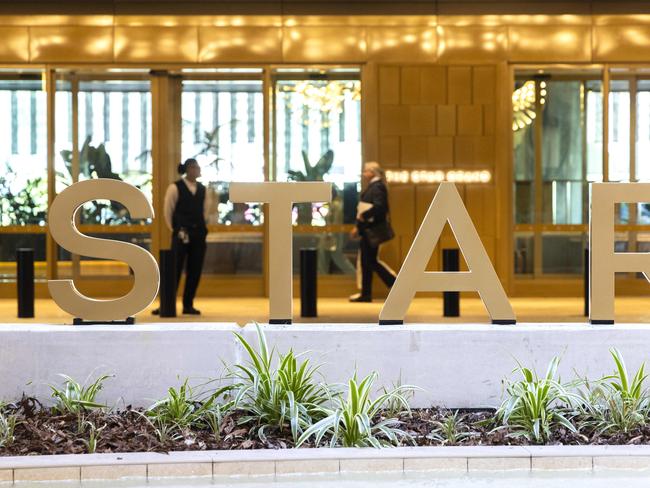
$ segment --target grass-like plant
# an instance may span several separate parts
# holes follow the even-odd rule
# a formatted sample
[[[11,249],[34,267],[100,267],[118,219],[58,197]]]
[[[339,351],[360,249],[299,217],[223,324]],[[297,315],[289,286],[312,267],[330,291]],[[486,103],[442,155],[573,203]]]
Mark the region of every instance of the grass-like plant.
[[[179,388],[169,387],[167,397],[155,403],[146,410],[146,416],[154,420],[153,424],[166,432],[170,429],[184,430],[190,427],[200,427],[214,424],[213,416],[222,417],[224,411],[230,410],[232,403],[219,404],[218,400],[230,390],[230,386],[221,388],[204,398],[193,388],[189,384],[189,379],[185,379]]]
[[[277,354],[274,348],[270,350],[263,329],[256,323],[258,343],[257,351],[241,334],[234,334],[249,356],[246,364],[237,364],[229,371],[229,377],[233,380],[235,393],[234,400],[235,408],[244,413],[239,421],[243,424],[253,423],[257,424],[257,435],[262,441],[266,438],[265,431],[270,428],[276,428],[281,432],[289,429],[295,442],[303,432],[322,416],[321,408],[331,397],[328,386],[317,381],[316,377],[319,367],[311,365],[309,359],[300,360],[300,356],[295,354],[292,350],[285,354]]]
[[[581,399],[578,403],[581,430],[592,430],[599,435],[605,433],[627,433],[647,424],[647,419],[650,412],[650,398],[644,384],[647,377],[644,362],[633,376],[629,374],[622,355],[616,348],[611,348],[610,352],[615,364],[616,371],[611,375],[606,376],[595,382],[590,382],[586,379],[580,381],[583,387],[579,390]]]
[[[15,431],[16,427],[20,422],[17,415],[6,410],[5,405],[0,405],[0,447],[5,447],[11,445],[15,439]]]
[[[96,397],[103,386],[103,382],[114,375],[102,375],[86,387],[86,383],[89,381],[89,377],[83,385],[76,381],[68,375],[61,374],[60,376],[64,379],[63,388],[58,388],[53,385],[49,385],[52,391],[52,396],[55,400],[53,411],[63,414],[69,413],[78,414],[86,410],[101,409],[106,408],[106,405],[97,402]]]
[[[321,408],[326,416],[306,430],[298,441],[297,446],[301,445],[314,435],[315,444],[319,446],[325,437],[330,437],[330,447],[341,445],[345,447],[378,447],[399,445],[402,441],[410,439],[409,435],[398,427],[401,423],[397,418],[381,418],[382,409],[391,402],[401,403],[403,410],[410,411],[407,396],[414,388],[406,384],[399,386],[392,390],[385,392],[374,399],[371,398],[372,387],[377,378],[377,373],[373,372],[358,383],[356,377],[349,380],[347,393],[345,399],[341,394],[337,398],[337,404],[335,408]]]
[[[472,436],[472,432],[466,422],[466,416],[459,414],[458,410],[453,411],[448,411],[441,421],[433,421],[433,431],[426,437],[437,441],[445,445],[457,445],[468,439]]]
[[[81,440],[86,446],[88,453],[91,454],[95,453],[97,448],[101,433],[106,427],[106,424],[99,428],[91,421],[85,420],[83,424],[84,430],[88,430],[88,438]]]
[[[534,443],[544,443],[550,438],[553,427],[561,425],[570,431],[576,432],[576,428],[566,416],[561,406],[570,406],[575,396],[564,387],[557,376],[559,357],[554,357],[547,368],[546,375],[540,378],[535,371],[520,365],[513,371],[521,373],[523,379],[519,381],[512,381],[506,380],[506,398],[496,413],[497,421],[503,425],[497,428],[507,427],[511,431],[509,435],[516,437],[523,437]]]

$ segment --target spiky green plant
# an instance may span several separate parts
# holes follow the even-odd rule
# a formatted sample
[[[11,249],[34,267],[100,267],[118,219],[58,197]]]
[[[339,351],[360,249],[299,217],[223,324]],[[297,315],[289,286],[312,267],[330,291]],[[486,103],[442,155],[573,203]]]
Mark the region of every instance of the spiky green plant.
[[[615,364],[615,372],[591,383],[586,379],[580,380],[580,400],[577,404],[579,412],[579,423],[581,430],[592,431],[599,435],[605,433],[615,433],[619,432],[628,433],[647,424],[647,419],[650,412],[650,397],[644,383],[647,377],[644,362],[633,376],[630,376],[621,353],[615,348],[611,348],[610,352]]]
[[[381,411],[390,402],[400,402],[405,412],[410,410],[407,398],[408,393],[414,389],[408,385],[403,385],[379,395],[376,399],[371,398],[372,387],[377,377],[377,373],[373,372],[358,383],[356,376],[349,380],[347,394],[345,398],[340,394],[336,400],[338,404],[334,409],[322,408],[327,416],[304,431],[296,445],[300,446],[314,435],[316,445],[320,444],[325,437],[330,437],[329,445],[333,447],[339,445],[346,447],[374,447],[393,446],[411,438],[407,433],[399,429],[400,421],[395,418],[381,418]]]
[[[107,405],[96,402],[96,396],[103,387],[103,383],[114,375],[102,375],[93,382],[86,386],[86,383],[89,381],[90,377],[82,384],[65,374],[59,374],[64,379],[63,388],[59,388],[53,385],[49,385],[52,391],[52,396],[55,400],[53,411],[63,414],[70,413],[75,414],[79,414],[86,410],[99,409],[104,409]]]
[[[459,414],[458,410],[446,412],[442,420],[434,421],[432,432],[426,437],[440,442],[446,445],[457,445],[468,439],[472,436],[472,432],[466,422],[466,416]]]
[[[157,426],[165,426],[170,429],[184,430],[190,427],[198,427],[209,426],[211,421],[209,417],[216,412],[221,416],[232,407],[232,402],[217,403],[222,398],[231,390],[230,386],[223,387],[208,395],[202,395],[189,385],[189,379],[186,378],[179,388],[169,387],[167,397],[151,405],[145,413],[148,417],[154,419]]]
[[[257,427],[257,436],[263,440],[267,429],[275,428],[281,431],[290,430],[295,442],[305,429],[321,417],[321,406],[331,398],[328,386],[316,380],[316,375],[320,366],[312,366],[309,359],[302,360],[291,350],[285,354],[277,354],[277,362],[275,349],[269,349],[263,329],[255,323],[258,341],[257,351],[241,334],[234,334],[248,355],[247,364],[236,364],[229,372],[229,376],[234,382],[235,395],[234,400],[235,408],[244,413],[239,422],[243,424],[254,423]]]
[[[5,447],[10,445],[14,442],[15,438],[15,431],[16,427],[20,422],[17,415],[12,413],[7,412],[4,408],[0,408],[0,447]]]
[[[537,373],[530,369],[520,365],[513,371],[521,373],[523,379],[519,381],[506,380],[506,398],[496,413],[497,420],[503,425],[499,428],[507,427],[511,431],[509,436],[523,437],[534,443],[544,443],[549,439],[553,428],[560,425],[575,433],[576,428],[567,417],[567,413],[558,407],[565,406],[571,406],[571,401],[577,397],[568,391],[562,384],[557,375],[560,358],[555,356],[551,361],[544,377],[538,377]]]

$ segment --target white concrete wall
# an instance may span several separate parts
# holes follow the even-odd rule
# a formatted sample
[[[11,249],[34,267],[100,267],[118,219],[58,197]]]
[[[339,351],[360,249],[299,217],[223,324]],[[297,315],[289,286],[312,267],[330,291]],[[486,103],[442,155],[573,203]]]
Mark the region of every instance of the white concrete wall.
[[[376,369],[382,382],[389,386],[401,376],[402,383],[414,384],[426,390],[415,397],[414,406],[478,407],[499,405],[502,393],[502,381],[516,366],[515,357],[525,365],[535,367],[541,376],[553,355],[562,355],[561,369],[563,381],[573,379],[575,370],[594,379],[615,369],[607,349],[615,346],[622,351],[630,372],[650,358],[650,324],[595,326],[579,324],[520,324],[513,326],[478,324],[423,324],[399,326],[385,326],[350,324],[296,324],[288,326],[264,326],[269,344],[283,351],[293,348],[296,353],[307,351],[316,363],[322,363],[322,374],[330,383],[344,383],[357,370],[360,376]],[[116,378],[107,381],[100,398],[112,405],[147,406],[164,395],[168,387],[180,384],[186,376],[191,378],[191,384],[201,384],[209,378],[219,376],[223,369],[222,361],[229,364],[242,360],[243,352],[234,339],[233,332],[243,330],[235,324],[140,324],[133,326],[96,326],[0,325],[0,400],[14,400],[24,392],[46,401],[50,397],[49,383],[60,384],[59,372],[80,380],[103,373],[115,374]],[[244,336],[256,344],[255,327],[249,324],[243,331]]]

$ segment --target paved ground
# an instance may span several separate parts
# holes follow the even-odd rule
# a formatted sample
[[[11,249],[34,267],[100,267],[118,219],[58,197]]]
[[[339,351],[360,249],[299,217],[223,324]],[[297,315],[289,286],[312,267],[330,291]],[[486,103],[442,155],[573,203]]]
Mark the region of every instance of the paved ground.
[[[178,316],[184,321],[231,322],[245,323],[253,320],[262,322],[266,320],[268,311],[268,300],[264,298],[205,298],[196,300],[195,306],[203,312],[202,317],[186,316]],[[582,322],[586,320],[582,314],[583,303],[581,298],[510,298],[519,322]],[[303,319],[299,318],[300,306],[298,299],[294,303],[295,322],[376,323],[384,299],[378,299],[371,303],[348,303],[346,299],[334,298],[321,298],[318,303],[319,317],[315,319]],[[442,318],[442,300],[438,298],[416,298],[410,308],[407,321],[415,323],[466,322],[489,323],[489,318],[481,301],[477,298],[461,299],[461,318]],[[0,299],[0,323],[30,322],[58,324],[71,323],[71,317],[57,307],[51,299],[40,299],[36,301],[36,317],[32,319],[17,319],[17,310],[16,301],[12,299]],[[624,297],[616,299],[616,321],[631,323],[635,322],[650,323],[650,297]],[[178,321],[179,319],[161,319],[150,314],[150,309],[138,315],[137,322],[153,322]]]

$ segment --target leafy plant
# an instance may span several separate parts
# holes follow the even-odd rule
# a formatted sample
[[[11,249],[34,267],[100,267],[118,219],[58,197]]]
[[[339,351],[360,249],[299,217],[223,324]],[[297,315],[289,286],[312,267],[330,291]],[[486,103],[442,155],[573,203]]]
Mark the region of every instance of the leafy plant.
[[[519,437],[523,437],[534,443],[543,443],[549,439],[553,427],[560,425],[573,432],[577,430],[559,407],[563,404],[568,406],[576,396],[568,392],[557,377],[557,369],[560,361],[559,357],[554,357],[549,365],[545,376],[541,378],[533,371],[520,365],[514,371],[522,374],[523,379],[519,381],[506,381],[506,387],[507,397],[497,411],[496,415],[499,422],[512,431],[509,435]]]
[[[464,441],[472,436],[472,433],[469,427],[465,422],[466,416],[459,414],[458,410],[447,412],[442,421],[433,421],[434,430],[427,437],[447,445],[456,445]]]
[[[168,389],[168,396],[152,405],[146,412],[146,416],[154,418],[158,426],[165,426],[169,428],[182,430],[190,427],[203,425],[209,426],[214,424],[214,419],[210,419],[210,415],[222,416],[222,412],[230,408],[232,403],[221,405],[217,404],[217,400],[230,390],[230,386],[221,388],[202,400],[192,387],[188,384],[189,378],[185,380],[178,389],[172,387]]]
[[[84,421],[84,426],[88,431],[88,438],[82,440],[86,446],[89,454],[95,453],[100,437],[101,431],[106,428],[106,424],[99,428],[91,421]]]
[[[235,334],[237,339],[241,343],[250,358],[247,364],[237,364],[230,372],[230,376],[235,382],[236,395],[234,400],[236,408],[244,412],[241,423],[255,422],[258,426],[258,438],[265,439],[264,430],[270,427],[276,428],[282,431],[289,428],[295,442],[302,432],[321,416],[321,406],[331,398],[328,387],[316,381],[315,376],[320,367],[311,365],[308,359],[299,362],[299,356],[295,355],[292,350],[285,354],[278,354],[277,365],[274,359],[276,349],[269,349],[265,335],[257,323],[258,350],[254,349],[240,334]]]
[[[316,445],[319,445],[326,436],[330,436],[330,447],[341,445],[345,447],[378,447],[397,445],[410,438],[407,433],[398,428],[400,421],[395,418],[381,418],[382,410],[388,402],[395,401],[400,402],[405,410],[410,411],[406,395],[414,388],[405,384],[382,394],[373,400],[371,396],[372,386],[377,378],[377,373],[373,372],[360,382],[354,377],[349,380],[346,398],[340,395],[337,399],[338,405],[333,409],[323,408],[326,417],[308,428],[299,439],[297,446],[301,445],[314,435]]]
[[[78,414],[86,410],[106,408],[106,405],[96,402],[96,396],[102,388],[105,380],[114,376],[112,375],[103,375],[87,386],[88,378],[84,384],[80,384],[69,376],[60,373],[60,376],[64,378],[63,388],[61,389],[49,384],[52,391],[52,396],[56,401],[53,410],[63,414],[69,413]]]
[[[4,409],[0,409],[0,447],[10,446],[15,440],[15,431],[16,427],[20,422],[17,415],[6,411]]]
[[[314,165],[310,163],[308,155],[306,151],[302,151],[304,167],[304,172],[293,170],[287,170],[288,179],[292,181],[323,181],[325,175],[330,171],[333,164],[334,154],[331,149],[326,151]],[[298,224],[303,225],[309,225],[312,221],[312,203],[296,204],[298,211]]]
[[[43,225],[46,219],[47,201],[47,183],[44,178],[38,177],[28,180],[24,184],[20,184],[20,191],[14,191],[17,184],[16,173],[8,162],[5,165],[4,175],[0,175],[0,193],[3,197],[0,201],[0,225]]]
[[[578,404],[581,419],[580,423],[581,429],[594,430],[598,435],[608,432],[620,432],[627,433],[647,424],[647,418],[650,411],[650,398],[643,384],[647,377],[644,362],[632,378],[629,374],[622,355],[615,347],[609,351],[615,363],[616,370],[614,374],[606,376],[597,381],[592,383],[585,379],[580,381],[585,388],[579,390],[581,400]]]

